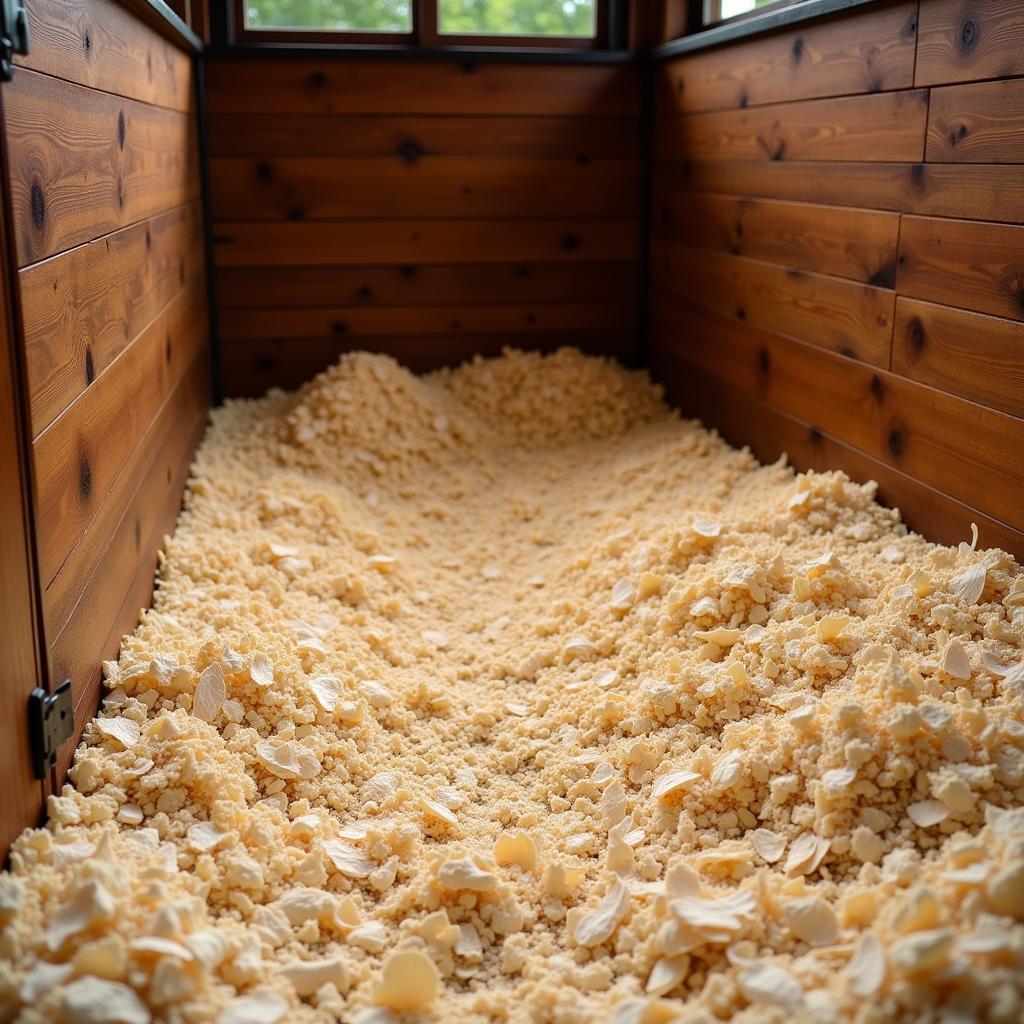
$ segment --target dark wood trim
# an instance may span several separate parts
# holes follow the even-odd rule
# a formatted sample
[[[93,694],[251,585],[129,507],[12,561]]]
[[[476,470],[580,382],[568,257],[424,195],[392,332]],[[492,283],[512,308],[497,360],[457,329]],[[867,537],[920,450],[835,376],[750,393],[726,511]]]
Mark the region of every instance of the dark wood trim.
[[[197,34],[162,0],[120,0],[122,6],[134,14],[147,25],[182,49],[197,53],[202,51],[203,43]]]
[[[767,8],[742,18],[733,19],[710,28],[704,29],[655,47],[651,52],[651,57],[656,61],[663,61],[685,54],[699,51],[756,35],[845,11],[853,8],[879,3],[881,0],[804,0],[791,6]]]

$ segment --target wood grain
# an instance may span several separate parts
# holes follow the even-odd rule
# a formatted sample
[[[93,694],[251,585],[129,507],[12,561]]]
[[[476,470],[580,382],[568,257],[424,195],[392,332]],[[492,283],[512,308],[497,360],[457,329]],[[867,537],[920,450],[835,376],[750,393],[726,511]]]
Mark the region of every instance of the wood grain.
[[[19,72],[4,91],[11,182],[13,223],[21,266],[181,205],[199,195],[198,151],[195,120],[183,114],[104,94],[26,70]]]
[[[210,404],[209,357],[201,351],[143,433],[136,438],[131,453],[92,521],[45,590],[43,600],[47,634],[52,637],[58,636],[81,601],[85,588],[107,550],[114,545],[126,550],[134,547],[136,534],[141,539],[149,535],[154,509],[161,505],[169,487],[189,461],[191,453],[188,443],[195,433],[194,423],[204,419]],[[112,590],[125,586],[131,576],[126,557],[121,560],[121,573],[108,579],[106,586]]]
[[[927,161],[946,162],[1024,164],[1024,79],[961,85],[932,89],[931,93],[926,157]]]
[[[918,163],[860,163],[731,161],[707,163],[660,162],[655,177],[662,187],[887,210],[926,215],[1024,223],[1024,189],[1020,188],[1023,167]]]
[[[917,90],[807,101],[690,115],[658,120],[655,131],[655,158],[700,161],[746,160],[751,161],[827,160],[846,161],[913,161],[923,159],[927,109],[927,90]]]
[[[207,61],[208,105],[211,114],[306,114],[310,113],[589,116],[638,116],[640,76],[636,68],[617,66],[540,65],[466,62],[324,61],[308,58],[281,58],[272,61],[217,57]]]
[[[423,157],[410,156],[325,158],[283,157],[270,159],[216,158],[211,161],[212,200],[220,220],[328,220],[352,218],[495,217],[535,218],[540,217],[636,217],[639,198],[637,161],[624,159]]]
[[[1024,74],[1024,7],[1016,0],[924,0],[920,6],[920,21],[915,80],[917,86],[1004,77]]]
[[[174,393],[175,408],[167,407],[166,417],[176,424],[186,439],[184,454],[175,464],[164,467],[172,470],[173,477],[148,484],[136,493],[136,502],[160,494],[164,500],[155,518],[146,513],[151,529],[136,542],[135,523],[142,524],[142,508],[134,502],[129,504],[113,538],[83,589],[80,601],[52,647],[53,670],[72,680],[75,706],[75,736],[79,737],[88,719],[94,715],[99,705],[101,660],[117,657],[123,635],[130,632],[138,623],[141,611],[150,605],[157,565],[157,553],[163,546],[163,538],[173,530],[178,514],[193,452],[205,424],[205,398],[209,393],[209,361],[201,353]],[[62,780],[72,760],[78,739],[63,746],[58,758],[57,779]],[[190,420],[188,394],[200,397]]]
[[[1017,226],[905,216],[902,221],[897,275],[897,290],[903,295],[1018,320],[1024,319],[1024,226]]]
[[[195,97],[190,56],[156,34],[114,0],[25,0],[30,32],[30,53],[13,58],[16,65],[109,93],[190,113],[195,111]]]
[[[21,271],[20,282],[26,364],[31,406],[33,437],[37,435],[84,390],[91,385],[200,268],[203,260],[202,217],[198,204],[191,203],[151,220],[143,222]]]
[[[791,336],[878,366],[889,366],[895,296],[892,291],[836,278],[786,268],[743,257],[692,248],[659,240],[651,246],[651,284],[656,288],[729,318],[738,327],[760,328]]]
[[[389,335],[440,335],[460,333],[483,334],[487,332],[521,335],[568,330],[626,330],[631,324],[635,312],[630,302],[593,302],[585,303],[553,303],[525,305],[485,305],[372,308],[362,307],[287,309],[224,310],[220,318],[221,338],[238,340],[284,337],[317,337],[376,338]]]
[[[874,6],[850,16],[818,21],[693,54],[685,59],[658,66],[658,113],[664,115],[753,106],[804,99],[905,89],[913,86],[917,15],[917,2]]]
[[[223,367],[233,395],[261,395],[270,387],[294,388],[335,362],[345,352],[363,347],[341,336],[317,338],[288,337],[245,341],[226,339],[222,346]],[[489,332],[484,334],[455,333],[446,335],[428,334],[380,336],[371,350],[389,355],[414,372],[422,372],[467,361],[477,355],[497,356],[510,341],[500,333]],[[632,332],[574,331],[539,332],[529,337],[529,349],[548,351],[564,346],[576,346],[592,353],[612,356],[630,364],[635,340]]]
[[[636,301],[638,274],[635,265],[624,261],[601,263],[513,263],[432,265],[291,267],[273,268],[223,268],[216,275],[217,300],[223,310],[349,306],[357,305],[372,308],[413,306],[482,304],[522,304],[590,300]]]
[[[1024,477],[1024,420],[1009,416],[825,350],[698,309],[659,301],[655,306],[655,335],[658,345],[684,354],[687,360],[785,412],[814,425],[825,432],[1018,530],[1024,528],[1024,513],[1020,501],[1020,482]]]
[[[712,375],[688,362],[679,353],[655,349],[651,358],[661,377],[672,382],[672,396],[686,414],[698,416],[734,445],[749,445],[758,459],[767,465],[785,454],[796,470],[845,471],[854,481],[877,483],[877,501],[898,511],[909,528],[938,543],[953,545],[971,538],[971,523],[978,525],[980,548],[998,547],[1013,553],[1019,559],[1024,557],[1024,534],[964,503],[868,455],[820,429],[813,421],[799,419],[733,386],[727,378]]]
[[[1019,417],[1024,417],[1024,323],[955,309],[899,296],[897,300],[892,370],[922,383]]]
[[[695,247],[713,249],[888,287],[894,287],[898,225],[896,213],[810,204],[753,199],[665,190],[654,199],[653,229],[657,236]]]
[[[194,280],[117,359],[102,376],[73,403],[34,442],[40,572],[47,586],[101,507],[109,491],[150,422],[198,351],[206,346],[205,293],[201,279]]]
[[[589,261],[634,259],[638,249],[637,227],[634,221],[548,221],[508,220],[412,221],[284,222],[261,223],[241,222],[217,223],[214,243],[218,266],[298,266],[506,262]]]
[[[403,158],[431,156],[549,158],[639,157],[641,128],[638,117],[572,116],[454,116],[299,114],[282,117],[233,113],[212,115],[209,120],[209,148],[212,157],[371,157],[397,156]]]

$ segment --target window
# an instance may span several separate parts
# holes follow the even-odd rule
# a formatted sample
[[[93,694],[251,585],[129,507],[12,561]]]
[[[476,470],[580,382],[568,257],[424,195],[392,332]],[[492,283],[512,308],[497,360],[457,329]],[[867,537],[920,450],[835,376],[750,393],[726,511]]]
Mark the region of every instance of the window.
[[[235,38],[254,41],[345,42],[385,44],[535,46],[595,47],[603,43],[606,32],[606,9],[610,0],[235,0]]]
[[[704,24],[708,26],[743,16],[768,7],[790,6],[796,0],[705,0],[704,11]]]

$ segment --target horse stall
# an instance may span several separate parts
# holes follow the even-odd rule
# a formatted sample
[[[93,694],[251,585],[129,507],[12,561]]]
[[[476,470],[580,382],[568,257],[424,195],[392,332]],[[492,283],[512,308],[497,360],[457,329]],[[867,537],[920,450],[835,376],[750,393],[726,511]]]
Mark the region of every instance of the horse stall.
[[[0,808],[0,1022],[83,1024],[483,1024],[1018,1023],[1024,1010],[1024,3],[1005,0],[6,0],[0,6],[0,575],[4,794]]]

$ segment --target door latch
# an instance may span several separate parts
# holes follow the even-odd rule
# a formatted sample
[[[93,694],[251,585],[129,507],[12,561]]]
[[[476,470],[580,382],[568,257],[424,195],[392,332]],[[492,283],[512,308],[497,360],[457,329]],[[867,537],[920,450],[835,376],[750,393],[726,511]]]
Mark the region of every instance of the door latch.
[[[55,766],[58,750],[74,734],[74,712],[71,682],[68,678],[51,694],[40,688],[35,688],[29,696],[29,718],[34,772],[37,779],[44,779]]]
[[[15,54],[27,55],[29,51],[29,32],[27,15],[24,6],[23,0],[0,0],[0,80],[9,81],[13,76],[14,69],[13,58]]]

